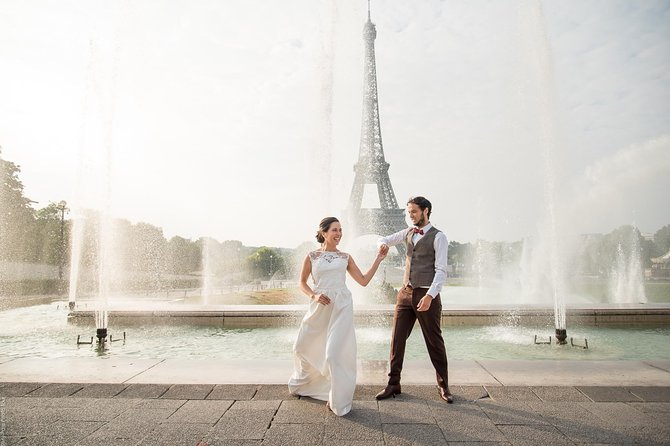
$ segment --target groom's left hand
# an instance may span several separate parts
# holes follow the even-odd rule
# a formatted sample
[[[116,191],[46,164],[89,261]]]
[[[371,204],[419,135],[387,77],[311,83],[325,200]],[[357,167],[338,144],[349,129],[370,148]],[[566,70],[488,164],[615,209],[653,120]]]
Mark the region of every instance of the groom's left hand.
[[[429,295],[424,295],[426,296],[422,297],[417,306],[417,311],[421,312],[426,311],[430,308],[433,298],[433,297]]]

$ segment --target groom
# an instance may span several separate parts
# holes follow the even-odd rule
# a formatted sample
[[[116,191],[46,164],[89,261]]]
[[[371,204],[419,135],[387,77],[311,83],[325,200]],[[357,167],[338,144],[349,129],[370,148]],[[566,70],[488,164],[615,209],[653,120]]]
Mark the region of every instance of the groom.
[[[446,278],[448,241],[446,235],[432,226],[429,220],[432,209],[430,201],[423,197],[414,197],[407,202],[407,212],[414,226],[379,239],[378,246],[391,246],[404,243],[406,248],[406,260],[403,286],[398,293],[395,309],[390,357],[390,369],[388,385],[376,395],[376,400],[383,400],[401,393],[400,381],[406,342],[418,318],[431,361],[435,369],[440,397],[448,403],[453,403],[453,397],[448,386],[448,370],[446,350],[441,331],[441,319],[442,307],[439,293]]]

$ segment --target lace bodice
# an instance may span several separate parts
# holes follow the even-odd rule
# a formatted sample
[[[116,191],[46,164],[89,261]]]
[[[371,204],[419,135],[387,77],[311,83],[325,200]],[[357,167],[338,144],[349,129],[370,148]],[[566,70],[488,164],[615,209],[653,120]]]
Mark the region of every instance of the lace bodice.
[[[345,253],[337,251],[311,251],[309,255],[312,265],[312,276],[317,290],[337,289],[346,288],[345,282],[347,265],[349,260],[349,255]]]

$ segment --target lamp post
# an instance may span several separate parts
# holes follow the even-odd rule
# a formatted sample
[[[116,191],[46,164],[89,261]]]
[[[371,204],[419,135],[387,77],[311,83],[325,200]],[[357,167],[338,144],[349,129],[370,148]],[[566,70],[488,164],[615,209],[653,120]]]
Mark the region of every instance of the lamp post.
[[[65,213],[68,209],[65,201],[60,201],[57,207],[61,214],[60,217],[60,229],[59,252],[59,266],[58,273],[59,281],[63,282],[62,281],[63,277],[64,261],[64,217]]]

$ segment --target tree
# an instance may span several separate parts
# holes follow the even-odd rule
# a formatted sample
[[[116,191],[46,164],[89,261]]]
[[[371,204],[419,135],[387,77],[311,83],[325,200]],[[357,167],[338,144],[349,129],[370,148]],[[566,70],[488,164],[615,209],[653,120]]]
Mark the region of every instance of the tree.
[[[197,270],[201,262],[200,258],[201,256],[200,248],[196,243],[178,236],[174,236],[169,241],[166,249],[168,265],[168,271],[178,275],[190,273]]]
[[[38,210],[35,214],[36,218],[32,236],[35,243],[35,248],[36,254],[34,261],[41,263],[63,266],[68,257],[69,235],[70,222],[65,220],[65,215],[68,210],[66,202],[62,201],[58,203],[51,202],[45,207]],[[62,279],[62,267],[58,272]]]
[[[284,270],[285,261],[282,255],[277,250],[266,247],[261,247],[245,259],[253,278],[258,279],[268,279],[272,277],[275,272]]]
[[[663,255],[667,253],[670,249],[670,225],[666,225],[657,231],[654,235],[654,253],[652,254],[655,258]]]
[[[616,265],[620,249],[625,258],[630,258],[633,254],[642,257],[641,250],[644,246],[642,237],[640,232],[636,227],[629,225],[623,225],[602,237],[599,242],[597,250],[598,254],[598,269],[601,274],[609,275],[612,271],[613,265]],[[634,248],[638,252],[633,252]]]
[[[30,242],[31,229],[35,218],[31,200],[23,195],[24,186],[19,178],[20,166],[1,158],[1,147],[0,150],[0,260],[11,261],[22,261],[31,260]]]

